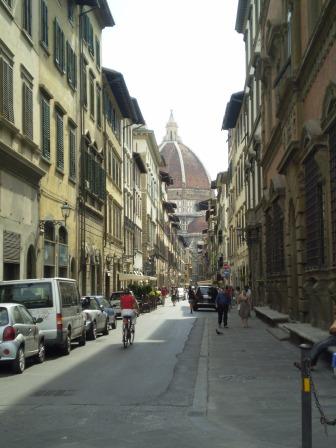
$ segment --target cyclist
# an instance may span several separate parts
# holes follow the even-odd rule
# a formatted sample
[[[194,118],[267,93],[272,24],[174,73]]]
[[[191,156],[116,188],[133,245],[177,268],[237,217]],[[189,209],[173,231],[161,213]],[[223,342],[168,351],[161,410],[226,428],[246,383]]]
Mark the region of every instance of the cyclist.
[[[136,317],[139,313],[139,308],[137,300],[135,298],[130,292],[128,288],[124,288],[124,294],[121,295],[120,299],[120,303],[121,313],[122,317],[130,317],[131,319],[131,325],[135,325],[136,321]]]

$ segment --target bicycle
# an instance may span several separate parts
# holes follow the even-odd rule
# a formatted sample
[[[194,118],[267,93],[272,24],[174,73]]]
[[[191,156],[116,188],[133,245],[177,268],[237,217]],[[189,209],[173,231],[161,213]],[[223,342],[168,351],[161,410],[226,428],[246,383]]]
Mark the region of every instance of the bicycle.
[[[125,349],[129,346],[127,345],[132,345],[134,341],[135,330],[134,325],[131,321],[131,317],[129,316],[124,316],[123,319],[122,335],[122,339],[123,345]]]

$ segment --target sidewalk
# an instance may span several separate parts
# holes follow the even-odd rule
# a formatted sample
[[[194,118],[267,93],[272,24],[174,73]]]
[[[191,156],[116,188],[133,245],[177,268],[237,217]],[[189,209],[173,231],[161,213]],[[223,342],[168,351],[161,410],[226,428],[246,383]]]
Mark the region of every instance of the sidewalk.
[[[224,333],[218,336],[215,331],[216,325],[216,314],[209,312],[204,316],[206,323],[203,338],[194,403],[194,411],[202,413],[202,408],[210,421],[221,426],[226,434],[222,447],[233,448],[301,448],[301,389],[300,372],[293,366],[293,362],[300,359],[299,349],[287,340],[279,340],[267,331],[269,326],[254,316],[249,322],[250,328],[242,328],[236,308],[229,313],[229,328],[220,330]],[[336,418],[336,380],[330,368],[321,362],[313,375],[321,404],[329,418]],[[313,402],[313,447],[322,448],[336,446],[336,426],[328,426],[329,438],[325,436],[323,427],[319,421],[319,416]],[[208,393],[201,392],[202,383]]]

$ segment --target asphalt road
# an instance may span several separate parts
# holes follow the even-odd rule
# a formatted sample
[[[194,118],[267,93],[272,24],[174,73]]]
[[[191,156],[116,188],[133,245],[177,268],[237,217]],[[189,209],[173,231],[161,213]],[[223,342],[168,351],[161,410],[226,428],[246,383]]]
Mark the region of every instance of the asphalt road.
[[[136,326],[135,345],[125,350],[121,343],[121,324],[107,336],[101,336],[95,341],[89,341],[85,347],[74,347],[69,357],[49,357],[43,365],[30,365],[22,375],[12,375],[9,369],[0,368],[0,447],[31,448],[92,448],[106,446],[121,448],[301,448],[300,395],[300,374],[292,365],[299,355],[298,349],[287,341],[279,340],[268,331],[269,327],[255,317],[251,320],[249,329],[242,329],[235,309],[229,315],[229,328],[220,335],[215,334],[216,314],[212,311],[201,311],[191,315],[186,300],[173,307],[169,299],[164,307],[160,307],[152,313],[141,315]],[[330,417],[335,417],[335,378],[328,367],[320,362],[314,376],[324,409]],[[336,427],[329,427],[329,438],[324,435],[315,406],[313,412],[313,448],[325,448],[336,445]]]
[[[101,336],[95,341],[89,341],[85,347],[74,347],[69,357],[49,357],[43,365],[29,365],[22,375],[12,375],[9,369],[0,368],[0,398],[1,446],[12,447],[98,447],[103,446],[124,447],[170,447],[174,446],[192,447],[209,445],[207,424],[198,422],[197,412],[193,412],[194,391],[204,324],[204,319],[197,319],[189,313],[188,302],[182,301],[174,308],[168,300],[165,307],[160,307],[154,312],[140,316],[136,326],[135,345],[125,350],[121,344],[121,324],[107,336]],[[217,441],[210,446],[222,446],[220,432],[210,432]]]

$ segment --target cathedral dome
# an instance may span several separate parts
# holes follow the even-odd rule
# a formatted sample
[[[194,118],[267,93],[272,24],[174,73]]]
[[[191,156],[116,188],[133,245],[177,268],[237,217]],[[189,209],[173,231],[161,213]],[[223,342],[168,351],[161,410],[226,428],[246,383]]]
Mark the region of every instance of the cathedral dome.
[[[160,151],[166,163],[166,168],[168,172],[173,178],[174,183],[172,188],[181,188],[197,190],[210,190],[210,181],[206,171],[202,163],[194,153],[193,151],[183,144],[177,133],[177,125],[171,112],[169,120],[166,127],[166,135],[160,147]]]
[[[188,230],[187,228],[188,233],[202,233],[202,231],[207,229],[208,228],[208,224],[207,223],[204,215],[202,216],[200,216],[195,219],[188,225]]]

